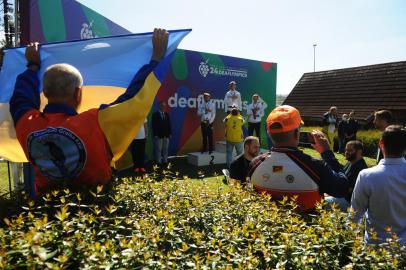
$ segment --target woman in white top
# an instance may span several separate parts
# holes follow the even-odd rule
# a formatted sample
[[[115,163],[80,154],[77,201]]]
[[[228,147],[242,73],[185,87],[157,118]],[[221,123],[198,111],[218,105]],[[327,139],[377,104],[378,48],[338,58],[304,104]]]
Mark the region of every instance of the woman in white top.
[[[331,106],[333,107],[330,107],[329,111],[324,114],[322,123],[323,127],[322,130],[328,139],[331,149],[334,149],[334,139],[336,127],[338,126],[338,110],[336,106]]]

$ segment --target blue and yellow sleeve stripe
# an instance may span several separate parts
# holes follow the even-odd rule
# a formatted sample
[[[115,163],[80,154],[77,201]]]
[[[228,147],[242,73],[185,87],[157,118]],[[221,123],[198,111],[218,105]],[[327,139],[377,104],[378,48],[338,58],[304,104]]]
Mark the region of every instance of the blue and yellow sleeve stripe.
[[[140,129],[149,113],[156,95],[162,84],[168,71],[173,53],[165,58],[159,63],[152,61],[147,65],[143,66],[137,73],[124,94],[120,96],[117,100],[110,104],[100,106],[98,117],[99,124],[105,135],[113,155],[113,162],[117,161],[124,153]]]

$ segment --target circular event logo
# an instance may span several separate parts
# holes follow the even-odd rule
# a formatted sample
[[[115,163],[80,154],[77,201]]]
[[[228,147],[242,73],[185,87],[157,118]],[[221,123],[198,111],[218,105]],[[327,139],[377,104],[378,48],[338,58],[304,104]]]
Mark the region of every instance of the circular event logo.
[[[31,133],[28,138],[28,150],[30,158],[43,174],[45,176],[50,180],[57,180],[72,179],[78,176],[83,169],[86,159],[86,150],[82,141],[78,136],[68,129],[60,127],[55,128],[46,128],[46,129]]]
[[[206,77],[208,74],[210,69],[209,68],[209,64],[208,66],[207,62],[201,62],[198,69],[200,74],[204,77]]]

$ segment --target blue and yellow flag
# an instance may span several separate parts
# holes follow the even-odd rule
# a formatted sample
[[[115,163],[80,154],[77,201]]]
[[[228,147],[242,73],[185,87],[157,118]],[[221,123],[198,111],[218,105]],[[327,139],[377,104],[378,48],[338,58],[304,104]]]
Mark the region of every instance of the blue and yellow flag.
[[[112,102],[125,91],[134,75],[143,65],[149,63],[152,52],[152,33],[144,33],[76,41],[41,45],[41,69],[38,76],[42,78],[45,70],[48,66],[58,63],[68,63],[78,68],[84,78],[83,97],[79,112],[98,107],[102,104],[108,104]],[[2,69],[0,73],[0,157],[16,162],[23,162],[27,161],[23,151],[16,138],[13,121],[9,112],[9,102],[13,92],[16,77],[26,69],[25,47],[6,50]],[[150,89],[150,93],[155,95],[165,79],[173,53],[181,41],[191,30],[176,30],[170,31],[167,55],[155,69],[150,80],[145,81],[144,89]],[[124,144],[117,149],[112,149],[116,159],[125,151]],[[41,109],[45,106],[46,100],[41,94]],[[142,109],[150,110],[150,106]],[[115,110],[113,106],[108,110]],[[110,135],[114,137],[114,132]]]

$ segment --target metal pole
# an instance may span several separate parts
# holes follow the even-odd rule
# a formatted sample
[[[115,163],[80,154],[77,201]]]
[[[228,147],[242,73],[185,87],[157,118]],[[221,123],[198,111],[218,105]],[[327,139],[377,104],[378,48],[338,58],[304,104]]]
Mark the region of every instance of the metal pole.
[[[315,71],[316,57],[316,53],[315,52],[317,44],[313,44],[314,52],[314,73]]]
[[[20,46],[20,37],[19,32],[20,34],[19,14],[19,2],[20,1],[16,0],[14,2],[14,27],[15,33],[14,37],[15,41],[14,46],[16,47]]]
[[[9,189],[10,195],[12,191],[11,183],[11,179],[10,168],[10,163],[11,162],[7,161],[8,175]]]

